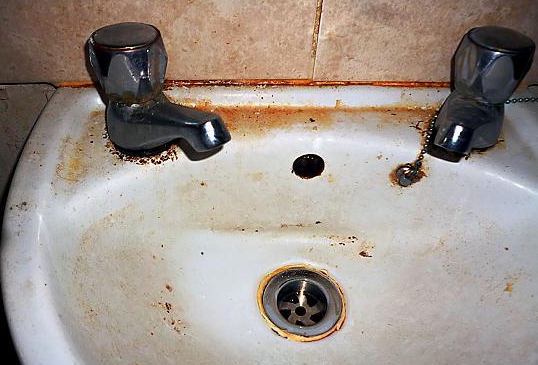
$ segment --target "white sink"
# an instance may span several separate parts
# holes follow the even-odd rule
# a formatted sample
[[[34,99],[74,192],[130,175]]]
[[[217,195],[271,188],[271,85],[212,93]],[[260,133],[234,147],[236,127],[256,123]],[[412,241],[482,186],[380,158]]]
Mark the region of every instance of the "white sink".
[[[390,180],[395,166],[413,160],[420,149],[422,124],[449,93],[447,89],[358,86],[320,87],[176,87],[165,92],[174,100],[220,113],[232,134],[232,141],[216,154],[200,161],[189,160],[178,148],[154,160],[121,159],[104,136],[104,104],[92,88],[59,88],[42,114],[21,157],[9,195],[2,235],[2,285],[7,317],[23,364],[177,364],[538,364],[538,103],[507,105],[502,142],[484,153],[476,153],[456,164],[425,156],[426,178],[404,189]],[[338,330],[318,341],[302,342],[276,335],[261,314],[257,302],[259,286],[267,275],[280,267],[299,264],[324,271],[341,287],[347,315]],[[304,154],[317,154],[326,164],[320,175],[306,180],[291,172],[294,159]]]

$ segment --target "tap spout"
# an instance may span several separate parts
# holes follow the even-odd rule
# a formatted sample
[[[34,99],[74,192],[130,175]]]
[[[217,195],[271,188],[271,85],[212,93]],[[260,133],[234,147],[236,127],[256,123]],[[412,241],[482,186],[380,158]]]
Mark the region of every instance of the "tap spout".
[[[450,152],[462,155],[469,155],[472,149],[478,149],[490,147],[496,143],[498,139],[503,125],[504,107],[504,103],[493,104],[481,101],[479,99],[466,96],[454,90],[447,98],[440,109],[435,125],[433,143],[437,146],[442,148]]]
[[[205,152],[213,150],[230,141],[231,137],[221,118],[217,114],[203,111],[170,102],[161,91],[154,99],[142,104],[126,104],[110,101],[107,109],[106,122],[109,138],[114,144],[122,149],[134,152],[140,152],[154,149],[178,139],[184,139],[197,152]]]

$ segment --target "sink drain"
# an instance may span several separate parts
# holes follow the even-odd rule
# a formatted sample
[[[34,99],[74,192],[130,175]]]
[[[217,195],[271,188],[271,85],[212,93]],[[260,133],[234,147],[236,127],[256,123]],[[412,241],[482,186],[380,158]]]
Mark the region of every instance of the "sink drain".
[[[293,340],[303,342],[313,341],[321,339],[340,329],[345,318],[345,304],[342,292],[336,282],[329,277],[326,272],[301,265],[280,268],[269,275],[261,282],[258,292],[258,305],[263,317],[272,329],[283,337]]]

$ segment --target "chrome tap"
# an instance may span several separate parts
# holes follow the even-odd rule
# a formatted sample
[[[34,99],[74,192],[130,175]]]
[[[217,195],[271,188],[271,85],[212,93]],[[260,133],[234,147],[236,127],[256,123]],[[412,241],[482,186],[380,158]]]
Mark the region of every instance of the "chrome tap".
[[[452,59],[452,69],[451,92],[440,108],[432,133],[433,143],[428,150],[428,154],[454,162],[463,156],[469,155],[472,149],[478,149],[490,147],[498,141],[504,120],[504,104],[510,97],[531,67],[535,48],[534,42],[528,37],[512,29],[493,26],[484,26],[469,30],[462,39]]]
[[[159,30],[152,25],[141,23],[128,22],[110,25],[99,29],[92,33],[88,41],[89,60],[97,78],[105,93],[108,100],[106,115],[107,132],[111,141],[122,150],[136,154],[147,154],[178,139],[185,139],[195,152],[206,152],[215,150],[231,139],[230,135],[219,115],[171,103],[163,93],[167,56]]]

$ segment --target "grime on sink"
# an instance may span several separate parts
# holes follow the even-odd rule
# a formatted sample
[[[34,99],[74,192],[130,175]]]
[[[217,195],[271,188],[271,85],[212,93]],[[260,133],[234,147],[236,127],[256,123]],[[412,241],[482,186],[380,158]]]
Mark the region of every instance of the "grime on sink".
[[[332,127],[334,123],[359,123],[368,122],[374,116],[378,119],[377,128],[381,130],[391,125],[403,123],[416,130],[422,137],[424,133],[422,126],[436,110],[435,106],[422,107],[418,106],[370,107],[317,107],[311,106],[237,105],[233,106],[223,105],[214,105],[209,101],[181,100],[177,101],[202,110],[220,114],[236,141],[245,138],[261,138],[270,133],[277,133],[294,128],[298,128],[307,135]],[[71,183],[77,183],[96,168],[103,168],[107,165],[93,162],[132,163],[143,165],[157,165],[170,161],[176,161],[186,158],[181,152],[177,144],[171,144],[161,151],[152,156],[133,156],[125,153],[119,149],[109,140],[104,122],[105,114],[103,109],[92,111],[85,123],[85,130],[80,139],[74,141],[71,137],[65,137],[61,150],[61,159],[57,166],[57,177]]]

